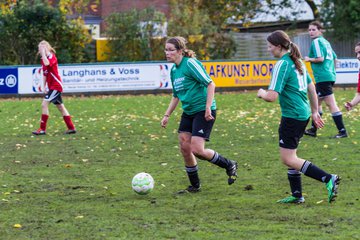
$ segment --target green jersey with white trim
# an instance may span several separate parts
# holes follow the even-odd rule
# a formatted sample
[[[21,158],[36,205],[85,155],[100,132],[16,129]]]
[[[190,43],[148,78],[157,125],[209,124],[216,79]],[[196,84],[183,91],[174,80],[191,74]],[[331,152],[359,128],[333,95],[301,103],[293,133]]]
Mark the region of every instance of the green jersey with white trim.
[[[316,83],[321,82],[328,82],[326,81],[335,82],[336,80],[335,60],[337,57],[330,44],[326,39],[321,36],[313,40],[311,44],[309,55],[310,58],[315,58],[324,57],[324,62],[315,63],[311,62],[311,65]]]
[[[303,76],[298,72],[293,61],[290,57],[289,53],[287,53],[281,57],[281,58],[275,65],[272,71],[271,77],[271,81],[268,89],[278,92],[279,96],[279,101],[283,117],[291,118],[303,121],[307,120],[310,116],[311,112],[309,102],[307,96],[307,92],[308,84],[311,83],[311,78],[306,70],[305,64],[302,63]]]
[[[207,87],[212,81],[210,77],[207,73],[201,62],[194,58],[183,57],[183,58],[179,65],[174,64],[172,68],[170,73],[173,90],[173,96],[179,98],[182,104],[182,109],[186,114],[191,115],[206,109],[207,91]],[[214,98],[211,106],[211,110],[216,110],[216,102]]]

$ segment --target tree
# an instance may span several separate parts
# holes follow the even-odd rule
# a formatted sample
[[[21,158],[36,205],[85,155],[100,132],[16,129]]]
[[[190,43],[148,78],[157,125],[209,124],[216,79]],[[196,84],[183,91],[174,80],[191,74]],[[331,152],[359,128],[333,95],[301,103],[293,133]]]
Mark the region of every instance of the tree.
[[[321,14],[326,24],[332,31],[329,31],[329,34],[336,38],[340,40],[354,40],[359,37],[360,29],[360,5],[358,0],[325,0],[323,4],[323,11]]]
[[[80,62],[83,60],[85,44],[90,41],[90,37],[87,31],[83,26],[83,22],[81,19],[67,20],[66,14],[59,9],[53,7],[46,1],[37,0],[31,1],[20,0],[13,4],[1,9],[0,18],[0,46],[2,50],[0,54],[0,64],[6,65],[27,64],[34,64],[38,63],[37,46],[40,41],[45,39],[51,43],[57,50],[57,56],[60,62],[64,63],[75,62]]]
[[[133,9],[127,12],[115,13],[108,16],[106,20],[107,27],[106,34],[109,39],[109,46],[111,50],[109,56],[111,61],[134,61],[157,60],[159,51],[163,51],[163,46],[158,43],[162,41],[165,19],[164,14],[152,8],[148,8],[143,10],[139,10]],[[163,53],[161,58],[163,60]]]
[[[196,52],[198,59],[223,59],[230,58],[235,51],[235,46],[234,41],[229,33],[225,32],[222,28],[224,25],[224,19],[226,19],[228,15],[217,14],[218,18],[210,15],[209,12],[213,13],[220,7],[219,0],[211,1],[215,7],[215,8],[208,9],[208,2],[199,0],[194,1],[186,0],[171,0],[170,4],[172,11],[168,26],[168,36],[175,36],[179,35],[189,39],[188,47]]]

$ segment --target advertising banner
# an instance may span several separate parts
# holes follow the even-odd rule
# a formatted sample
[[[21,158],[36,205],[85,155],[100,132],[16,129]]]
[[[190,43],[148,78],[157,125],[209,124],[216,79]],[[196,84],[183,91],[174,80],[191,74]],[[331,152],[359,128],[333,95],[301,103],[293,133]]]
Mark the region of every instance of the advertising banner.
[[[358,74],[360,66],[359,61],[356,59],[337,59],[336,70],[337,75],[336,80],[336,84],[352,84],[357,83],[358,79]]]
[[[271,72],[273,68],[276,61],[267,60],[263,61],[256,61],[222,62],[203,62],[204,67],[209,75],[214,81],[217,87],[234,87],[257,86],[265,86],[269,84],[270,80]]]
[[[18,92],[18,72],[17,68],[1,68],[0,71],[0,94],[17,94]]]
[[[59,66],[59,73],[63,83],[64,92],[68,93],[85,92],[114,91],[135,90],[164,89],[171,88],[170,77],[170,69],[173,64],[161,63],[155,63],[147,64],[122,64],[100,65],[63,65]],[[24,94],[41,93],[43,89],[42,72],[41,67],[19,67],[19,78],[21,79],[19,87],[19,93]]]
[[[89,64],[59,65],[59,73],[62,79],[65,93],[109,92],[115,91],[142,90],[171,89],[170,73],[173,63],[158,62],[160,63],[130,63],[108,64]],[[215,83],[217,87],[265,87],[269,85],[272,71],[276,62],[275,60],[263,60],[259,61],[209,61],[203,62],[204,67],[209,75]],[[43,73],[39,65],[22,67],[4,68],[0,68],[0,94],[27,94],[42,93],[44,88],[43,83]],[[336,84],[357,84],[358,72],[360,65],[358,59],[339,59],[337,63],[337,79]],[[309,74],[313,77],[310,64],[306,63]]]

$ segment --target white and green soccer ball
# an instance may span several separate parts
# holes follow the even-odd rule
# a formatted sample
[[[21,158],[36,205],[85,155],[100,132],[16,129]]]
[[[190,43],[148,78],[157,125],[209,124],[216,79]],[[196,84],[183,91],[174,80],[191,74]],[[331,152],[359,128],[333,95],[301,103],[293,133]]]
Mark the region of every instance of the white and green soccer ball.
[[[154,187],[154,180],[150,174],[143,172],[142,172],[135,175],[132,180],[132,189],[137,193],[141,195],[145,195],[152,191]]]

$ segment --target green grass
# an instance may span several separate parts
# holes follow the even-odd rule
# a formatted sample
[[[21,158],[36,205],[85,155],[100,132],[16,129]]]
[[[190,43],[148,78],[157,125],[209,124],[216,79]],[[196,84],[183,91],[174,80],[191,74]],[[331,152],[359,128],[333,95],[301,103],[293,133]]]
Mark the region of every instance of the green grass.
[[[52,105],[46,136],[32,136],[31,131],[38,128],[41,99],[0,99],[0,151],[0,239],[181,239],[360,239],[359,175],[360,131],[360,108],[344,115],[345,124],[350,134],[350,138],[337,140],[328,138],[337,132],[327,108],[325,112],[326,127],[321,130],[318,138],[303,137],[298,152],[299,156],[311,161],[328,172],[338,174],[342,177],[339,196],[335,203],[328,205],[325,184],[303,176],[303,185],[306,201],[303,205],[279,205],[275,201],[288,195],[289,191],[286,168],[279,160],[277,131],[280,115],[278,103],[266,103],[256,98],[256,92],[239,93],[217,94],[218,116],[208,147],[239,162],[239,178],[234,185],[228,186],[225,171],[207,162],[201,161],[199,165],[203,191],[196,194],[175,195],[175,192],[186,187],[188,182],[178,147],[177,130],[181,110],[177,109],[171,117],[167,130],[160,127],[160,121],[170,101],[170,95],[118,96],[96,97],[65,97],[65,104],[74,117],[78,135],[64,135],[65,125],[56,108]],[[138,195],[131,190],[131,179],[137,172],[148,171],[156,181],[154,192],[145,196]],[[336,89],[336,95],[339,105],[353,97],[355,89]],[[21,228],[15,228],[14,224],[21,224]]]

